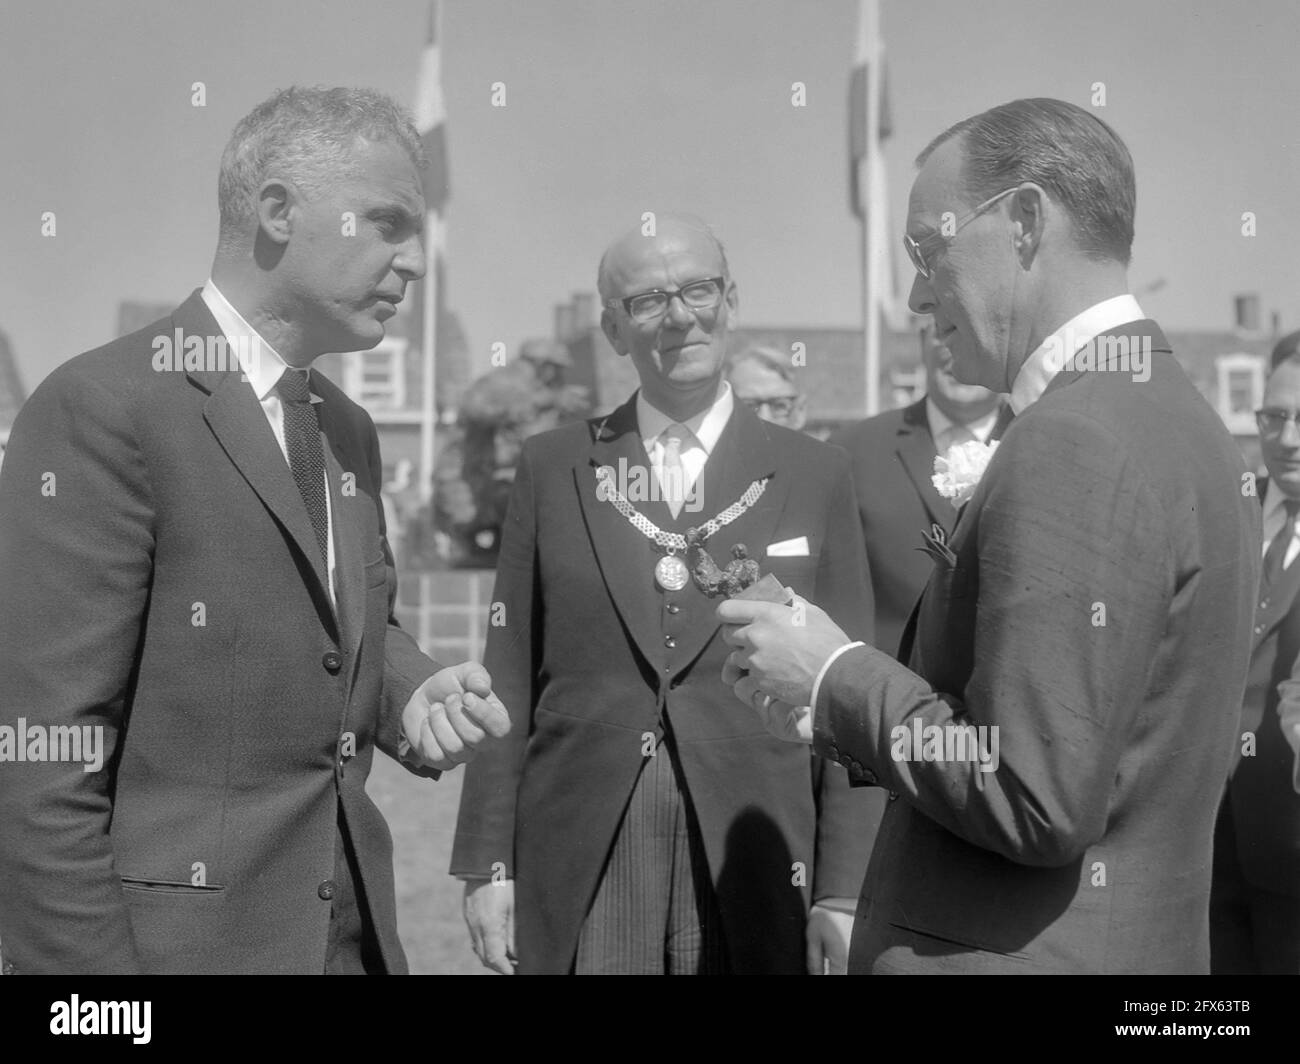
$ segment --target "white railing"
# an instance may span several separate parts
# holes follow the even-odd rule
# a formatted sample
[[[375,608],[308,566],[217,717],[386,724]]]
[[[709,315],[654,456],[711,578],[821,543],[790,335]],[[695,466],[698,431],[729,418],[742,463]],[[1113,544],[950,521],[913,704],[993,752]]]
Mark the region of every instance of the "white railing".
[[[396,610],[399,622],[416,638],[422,650],[438,661],[449,664],[467,660],[481,661],[488,619],[494,572],[485,570],[461,570],[412,574],[400,580]]]

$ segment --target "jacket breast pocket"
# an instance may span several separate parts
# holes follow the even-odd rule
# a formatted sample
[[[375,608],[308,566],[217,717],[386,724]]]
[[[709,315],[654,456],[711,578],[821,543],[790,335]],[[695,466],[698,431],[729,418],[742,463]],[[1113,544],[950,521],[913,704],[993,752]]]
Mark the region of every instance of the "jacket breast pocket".
[[[808,556],[765,558],[760,564],[760,572],[771,573],[786,587],[790,588],[805,598],[813,599],[816,588],[817,558]]]

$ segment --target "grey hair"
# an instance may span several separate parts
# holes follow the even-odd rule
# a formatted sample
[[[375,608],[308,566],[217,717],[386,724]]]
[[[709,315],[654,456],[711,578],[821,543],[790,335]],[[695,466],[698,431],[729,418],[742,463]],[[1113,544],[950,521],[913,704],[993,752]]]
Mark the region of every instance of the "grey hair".
[[[293,87],[277,91],[238,122],[223,153],[218,183],[221,241],[236,240],[256,217],[258,190],[269,177],[292,180],[310,199],[320,194],[323,188],[349,169],[357,139],[395,143],[402,147],[422,174],[428,159],[408,113],[391,98],[374,90],[357,88]]]
[[[1133,237],[1136,193],[1132,157],[1121,139],[1106,123],[1082,107],[1049,97],[1016,100],[958,122],[935,138],[916,159],[919,168],[941,144],[960,136],[965,183],[974,202],[982,201],[1022,182],[1036,182],[1061,204],[1071,221],[1078,249],[1090,258],[1130,264]]]
[[[1295,362],[1300,363],[1300,331],[1295,331],[1284,336],[1277,341],[1270,355],[1269,366],[1270,373],[1284,363],[1289,362]]]
[[[724,278],[730,283],[731,275],[724,245],[712,226],[695,215],[672,214],[666,213],[660,216],[660,222],[671,221],[706,235],[717,250],[722,264]],[[597,269],[597,288],[602,305],[606,305],[613,299],[611,282],[608,274],[607,261],[614,244],[611,244],[602,255]]]
[[[791,371],[790,358],[775,348],[763,346],[751,346],[729,356],[726,363],[726,370],[728,378],[737,366],[746,363],[755,363],[779,375],[787,384],[795,385],[794,376]]]

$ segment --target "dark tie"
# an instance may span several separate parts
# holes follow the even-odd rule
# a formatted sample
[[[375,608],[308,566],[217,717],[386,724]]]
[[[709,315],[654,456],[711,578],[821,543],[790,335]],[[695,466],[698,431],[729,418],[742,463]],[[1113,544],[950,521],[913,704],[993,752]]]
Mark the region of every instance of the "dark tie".
[[[1286,519],[1282,527],[1269,544],[1264,559],[1260,586],[1265,589],[1270,587],[1282,570],[1283,562],[1289,545],[1296,532],[1297,524],[1297,516],[1300,512],[1300,500],[1287,498],[1282,502],[1286,512]]]
[[[1009,402],[1004,401],[989,437],[989,442],[1000,441],[1002,437],[1014,419],[1015,415]]]
[[[328,568],[328,521],[324,477],[324,451],[321,443],[319,420],[310,396],[307,372],[289,368],[282,375],[276,387],[283,404],[285,440],[292,472],[311,519],[323,563]]]

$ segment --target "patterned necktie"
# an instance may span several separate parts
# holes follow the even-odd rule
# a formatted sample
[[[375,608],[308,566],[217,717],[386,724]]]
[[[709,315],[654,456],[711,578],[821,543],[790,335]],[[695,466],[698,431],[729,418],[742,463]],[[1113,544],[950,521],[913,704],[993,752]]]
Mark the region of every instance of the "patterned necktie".
[[[678,424],[672,424],[660,436],[663,453],[660,477],[661,496],[667,503],[674,518],[678,517],[683,506],[686,486],[685,480],[686,472],[681,456],[681,449],[689,433],[685,426]]]
[[[1264,590],[1270,587],[1282,570],[1283,564],[1289,544],[1296,533],[1297,525],[1297,516],[1300,512],[1300,500],[1287,498],[1282,502],[1286,512],[1286,520],[1281,528],[1271,541],[1264,557],[1261,579],[1261,586]]]
[[[291,470],[312,522],[323,564],[328,567],[328,522],[324,475],[324,455],[317,412],[311,402],[307,372],[289,368],[282,375],[277,385],[284,412],[284,432]]]

